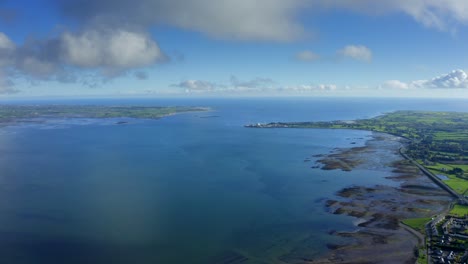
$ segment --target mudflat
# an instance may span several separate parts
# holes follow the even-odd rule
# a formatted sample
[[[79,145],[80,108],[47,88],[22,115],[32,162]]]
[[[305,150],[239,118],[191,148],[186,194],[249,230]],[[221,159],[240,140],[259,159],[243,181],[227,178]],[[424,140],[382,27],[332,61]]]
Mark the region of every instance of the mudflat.
[[[356,218],[356,230],[352,232],[333,231],[333,234],[348,239],[348,243],[327,245],[331,251],[321,258],[310,263],[414,263],[416,259],[415,250],[421,242],[422,237],[399,224],[405,218],[427,217],[440,213],[450,204],[451,197],[420,172],[418,168],[402,158],[397,151],[405,143],[404,139],[390,135],[375,133],[365,146],[346,149],[338,149],[318,160],[324,170],[339,169],[346,171],[362,168],[371,168],[379,170],[388,170],[389,185],[362,186],[358,185],[350,186],[341,190],[337,193],[337,199],[326,201],[326,208],[330,213],[348,215]]]

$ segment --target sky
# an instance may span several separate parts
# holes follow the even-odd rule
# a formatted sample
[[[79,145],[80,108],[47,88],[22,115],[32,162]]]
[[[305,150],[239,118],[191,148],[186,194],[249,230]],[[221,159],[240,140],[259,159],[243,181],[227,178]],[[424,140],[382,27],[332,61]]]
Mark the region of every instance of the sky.
[[[78,97],[245,96],[435,97],[468,98],[468,1],[462,0],[197,0],[0,0],[0,99],[35,97]]]

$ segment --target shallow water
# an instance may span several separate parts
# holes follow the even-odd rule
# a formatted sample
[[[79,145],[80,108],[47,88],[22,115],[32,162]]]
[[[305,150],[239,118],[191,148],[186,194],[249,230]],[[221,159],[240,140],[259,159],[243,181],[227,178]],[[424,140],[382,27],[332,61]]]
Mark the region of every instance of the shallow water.
[[[449,178],[447,176],[439,174],[436,174],[437,177],[441,180],[449,180]]]
[[[327,120],[364,118],[399,109],[446,110],[466,111],[466,100],[437,101],[418,100],[322,99],[237,99],[161,100],[94,101],[65,101],[60,103],[173,105],[210,106],[214,111],[207,113],[188,113],[156,120],[131,120],[127,125],[113,125],[114,121],[78,120],[54,120],[41,124],[1,128],[0,137],[0,252],[7,263],[222,263],[241,254],[249,259],[249,263],[271,263],[294,252],[312,258],[326,251],[326,244],[338,238],[328,235],[331,230],[350,230],[354,229],[353,218],[328,214],[324,208],[324,201],[342,188],[351,185],[390,184],[386,169],[378,168],[348,172],[313,170],[313,155],[327,153],[336,148],[361,146],[372,136],[370,132],[345,130],[271,129],[247,129],[243,124],[255,122]]]

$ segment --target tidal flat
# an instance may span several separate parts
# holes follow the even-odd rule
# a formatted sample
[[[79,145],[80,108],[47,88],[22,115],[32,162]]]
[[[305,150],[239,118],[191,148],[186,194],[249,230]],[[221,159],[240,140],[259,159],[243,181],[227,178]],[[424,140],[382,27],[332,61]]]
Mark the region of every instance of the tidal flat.
[[[406,140],[391,135],[374,133],[372,139],[368,140],[365,146],[346,149],[338,149],[316,161],[326,170],[339,169],[346,171],[363,169],[388,170],[388,178],[391,182],[387,185],[364,186],[354,185],[340,190],[337,194],[337,199],[331,199],[326,202],[326,208],[330,213],[355,217],[356,231],[350,232],[332,231],[335,236],[349,239],[349,243],[337,244],[329,244],[328,248],[332,250],[321,258],[311,263],[414,263],[416,258],[414,249],[421,243],[423,238],[400,224],[401,220],[408,218],[429,217],[444,211],[452,200],[450,196],[436,185],[416,167],[399,155],[399,149]]]

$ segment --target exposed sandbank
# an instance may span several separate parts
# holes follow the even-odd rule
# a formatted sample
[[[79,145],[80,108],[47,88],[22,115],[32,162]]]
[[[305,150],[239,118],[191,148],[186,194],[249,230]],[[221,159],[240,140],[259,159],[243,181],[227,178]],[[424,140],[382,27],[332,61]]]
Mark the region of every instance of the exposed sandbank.
[[[322,169],[339,169],[347,171],[357,168],[368,168],[385,169],[381,166],[386,166],[389,173],[388,179],[398,183],[396,186],[387,185],[365,186],[351,186],[343,189],[337,193],[337,199],[326,201],[326,207],[331,213],[348,215],[357,218],[355,232],[333,232],[338,236],[350,239],[350,243],[342,244],[331,244],[327,246],[331,251],[321,258],[307,263],[414,263],[416,259],[413,249],[421,243],[420,238],[398,224],[404,218],[427,217],[442,212],[451,201],[451,197],[425,176],[414,166],[398,155],[398,148],[404,143],[394,136],[376,133],[366,144],[366,146],[347,149],[340,149],[320,159],[318,163],[323,165]]]

